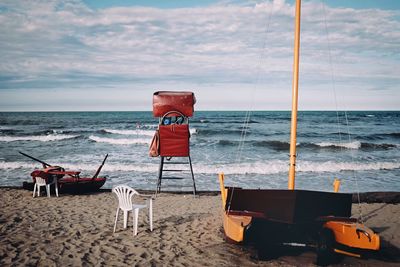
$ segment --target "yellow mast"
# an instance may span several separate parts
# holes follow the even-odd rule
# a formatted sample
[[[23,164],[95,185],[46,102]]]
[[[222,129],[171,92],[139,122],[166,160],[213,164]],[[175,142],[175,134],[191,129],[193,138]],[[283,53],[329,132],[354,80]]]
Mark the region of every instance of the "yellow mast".
[[[295,29],[294,52],[293,72],[292,95],[292,102],[291,125],[290,148],[290,164],[288,182],[288,190],[294,190],[295,186],[295,177],[296,155],[296,146],[297,124],[297,120],[298,98],[298,87],[299,65],[299,59],[300,37],[300,24],[301,4],[301,0],[296,0],[295,23]]]

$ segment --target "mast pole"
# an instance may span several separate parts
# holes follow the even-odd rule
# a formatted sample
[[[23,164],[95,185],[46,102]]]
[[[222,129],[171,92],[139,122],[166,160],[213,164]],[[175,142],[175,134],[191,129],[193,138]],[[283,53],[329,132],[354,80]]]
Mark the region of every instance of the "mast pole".
[[[295,178],[296,156],[296,147],[297,125],[297,120],[298,98],[298,90],[299,68],[299,59],[300,37],[300,24],[301,4],[301,0],[296,0],[295,23],[295,29],[294,52],[293,71],[292,94],[292,102],[291,125],[290,148],[290,162],[288,182],[288,190],[294,190],[295,186]]]

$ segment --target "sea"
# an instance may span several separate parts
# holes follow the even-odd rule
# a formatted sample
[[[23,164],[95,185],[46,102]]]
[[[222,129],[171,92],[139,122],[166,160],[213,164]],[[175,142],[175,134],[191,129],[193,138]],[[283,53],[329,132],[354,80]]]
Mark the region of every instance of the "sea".
[[[103,188],[111,188],[116,185],[126,184],[137,189],[155,190],[157,181],[160,157],[149,157],[149,146],[158,124],[158,118],[153,117],[151,112],[0,112],[0,186],[21,186],[24,181],[31,181],[30,173],[35,169],[41,168],[41,164],[21,155],[20,151],[53,165],[61,166],[68,170],[76,170],[81,172],[81,177],[92,177],[105,155],[109,155],[100,175],[109,177]],[[349,112],[323,111],[300,111],[298,118],[296,189],[332,191],[334,178],[341,179],[341,192],[400,191],[400,111],[353,111]],[[289,163],[290,111],[196,111],[190,122],[190,151],[197,190],[208,191],[219,190],[218,173],[224,173],[226,185],[247,188],[260,188],[283,189],[287,188]],[[189,171],[173,174],[183,179],[163,180],[163,191],[192,191],[192,181]],[[173,167],[184,170],[189,170],[187,163]],[[187,159],[171,158],[180,162]],[[165,176],[172,174],[170,170]]]

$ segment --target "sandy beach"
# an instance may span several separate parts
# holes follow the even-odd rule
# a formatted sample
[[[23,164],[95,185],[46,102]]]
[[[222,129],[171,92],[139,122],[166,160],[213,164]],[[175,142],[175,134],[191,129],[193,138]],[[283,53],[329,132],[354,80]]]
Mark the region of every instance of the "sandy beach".
[[[154,231],[150,233],[146,213],[142,212],[139,216],[138,236],[133,236],[131,217],[127,229],[123,229],[121,215],[117,228],[117,232],[113,234],[113,226],[117,204],[116,198],[110,191],[87,195],[62,195],[58,198],[41,197],[33,199],[30,191],[20,189],[2,188],[0,192],[0,266],[7,266],[315,266],[316,254],[309,249],[288,250],[288,254],[269,261],[258,260],[253,250],[226,243],[222,230],[220,196],[216,194],[204,194],[195,198],[189,194],[161,194],[154,201]],[[361,208],[365,224],[381,234],[382,248],[379,253],[368,259],[359,259],[346,257],[337,265],[378,266],[400,266],[400,231],[399,226],[400,204],[378,203],[367,204],[363,203]],[[353,204],[353,213],[359,213],[358,204]]]

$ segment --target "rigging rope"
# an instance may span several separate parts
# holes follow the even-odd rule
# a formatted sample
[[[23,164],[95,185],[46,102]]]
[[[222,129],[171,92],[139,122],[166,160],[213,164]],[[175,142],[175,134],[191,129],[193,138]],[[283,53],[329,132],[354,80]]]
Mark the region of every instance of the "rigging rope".
[[[352,171],[353,177],[353,178],[355,181],[357,193],[357,197],[359,213],[359,219],[362,224],[364,221],[362,213],[362,209],[361,205],[359,188],[358,181],[359,180],[355,170]],[[348,116],[346,111],[345,113],[345,117],[346,125],[348,132],[348,140],[350,144],[351,142],[351,135],[349,127]],[[354,159],[354,152],[352,149],[351,154],[351,158],[353,163],[355,162]]]
[[[254,109],[255,94],[260,81],[261,71],[261,67],[263,60],[264,60],[268,34],[270,29],[270,24],[273,11],[273,6],[269,9],[268,15],[263,34],[264,38],[263,39],[262,52],[259,57],[256,70],[256,79],[253,90],[252,89],[250,108],[246,112],[244,120],[242,127],[241,134],[237,150],[236,159],[236,163],[240,165],[242,158],[242,153],[244,148],[244,144],[246,140],[247,134],[249,127],[250,120],[252,112]],[[235,187],[233,187],[231,195],[228,204],[228,212],[230,211],[231,203],[234,192]],[[282,8],[279,7],[278,11]]]
[[[267,21],[265,25],[263,36],[266,36],[263,39],[262,51],[258,59],[256,71],[256,79],[252,93],[250,108],[246,112],[244,121],[242,127],[241,135],[239,143],[237,150],[237,155],[236,162],[240,164],[241,160],[242,152],[244,147],[244,143],[246,140],[247,134],[249,127],[250,120],[252,112],[254,109],[255,94],[260,81],[261,73],[261,66],[263,61],[266,54],[265,52],[268,38],[267,39],[270,28],[270,26],[273,10],[273,6],[270,7],[268,14]],[[279,7],[278,11],[282,8]]]
[[[337,99],[335,79],[332,56],[331,53],[331,45],[327,23],[325,5],[324,1],[321,1],[321,4],[324,16],[324,22],[327,39],[328,45],[329,58],[329,62],[331,74],[331,79],[332,87],[334,98],[336,112],[336,116],[338,128],[339,140],[339,144],[343,144],[341,134],[340,120],[338,108]],[[363,224],[363,218],[361,206],[359,187],[358,182],[358,178],[355,171],[353,169],[352,173],[356,186],[358,206],[359,212],[359,219]],[[351,142],[351,136],[349,124],[348,119],[348,114],[345,108],[344,113],[349,145]],[[354,156],[354,151],[350,152],[352,162],[355,163]],[[343,152],[344,146],[340,145],[341,152]]]

